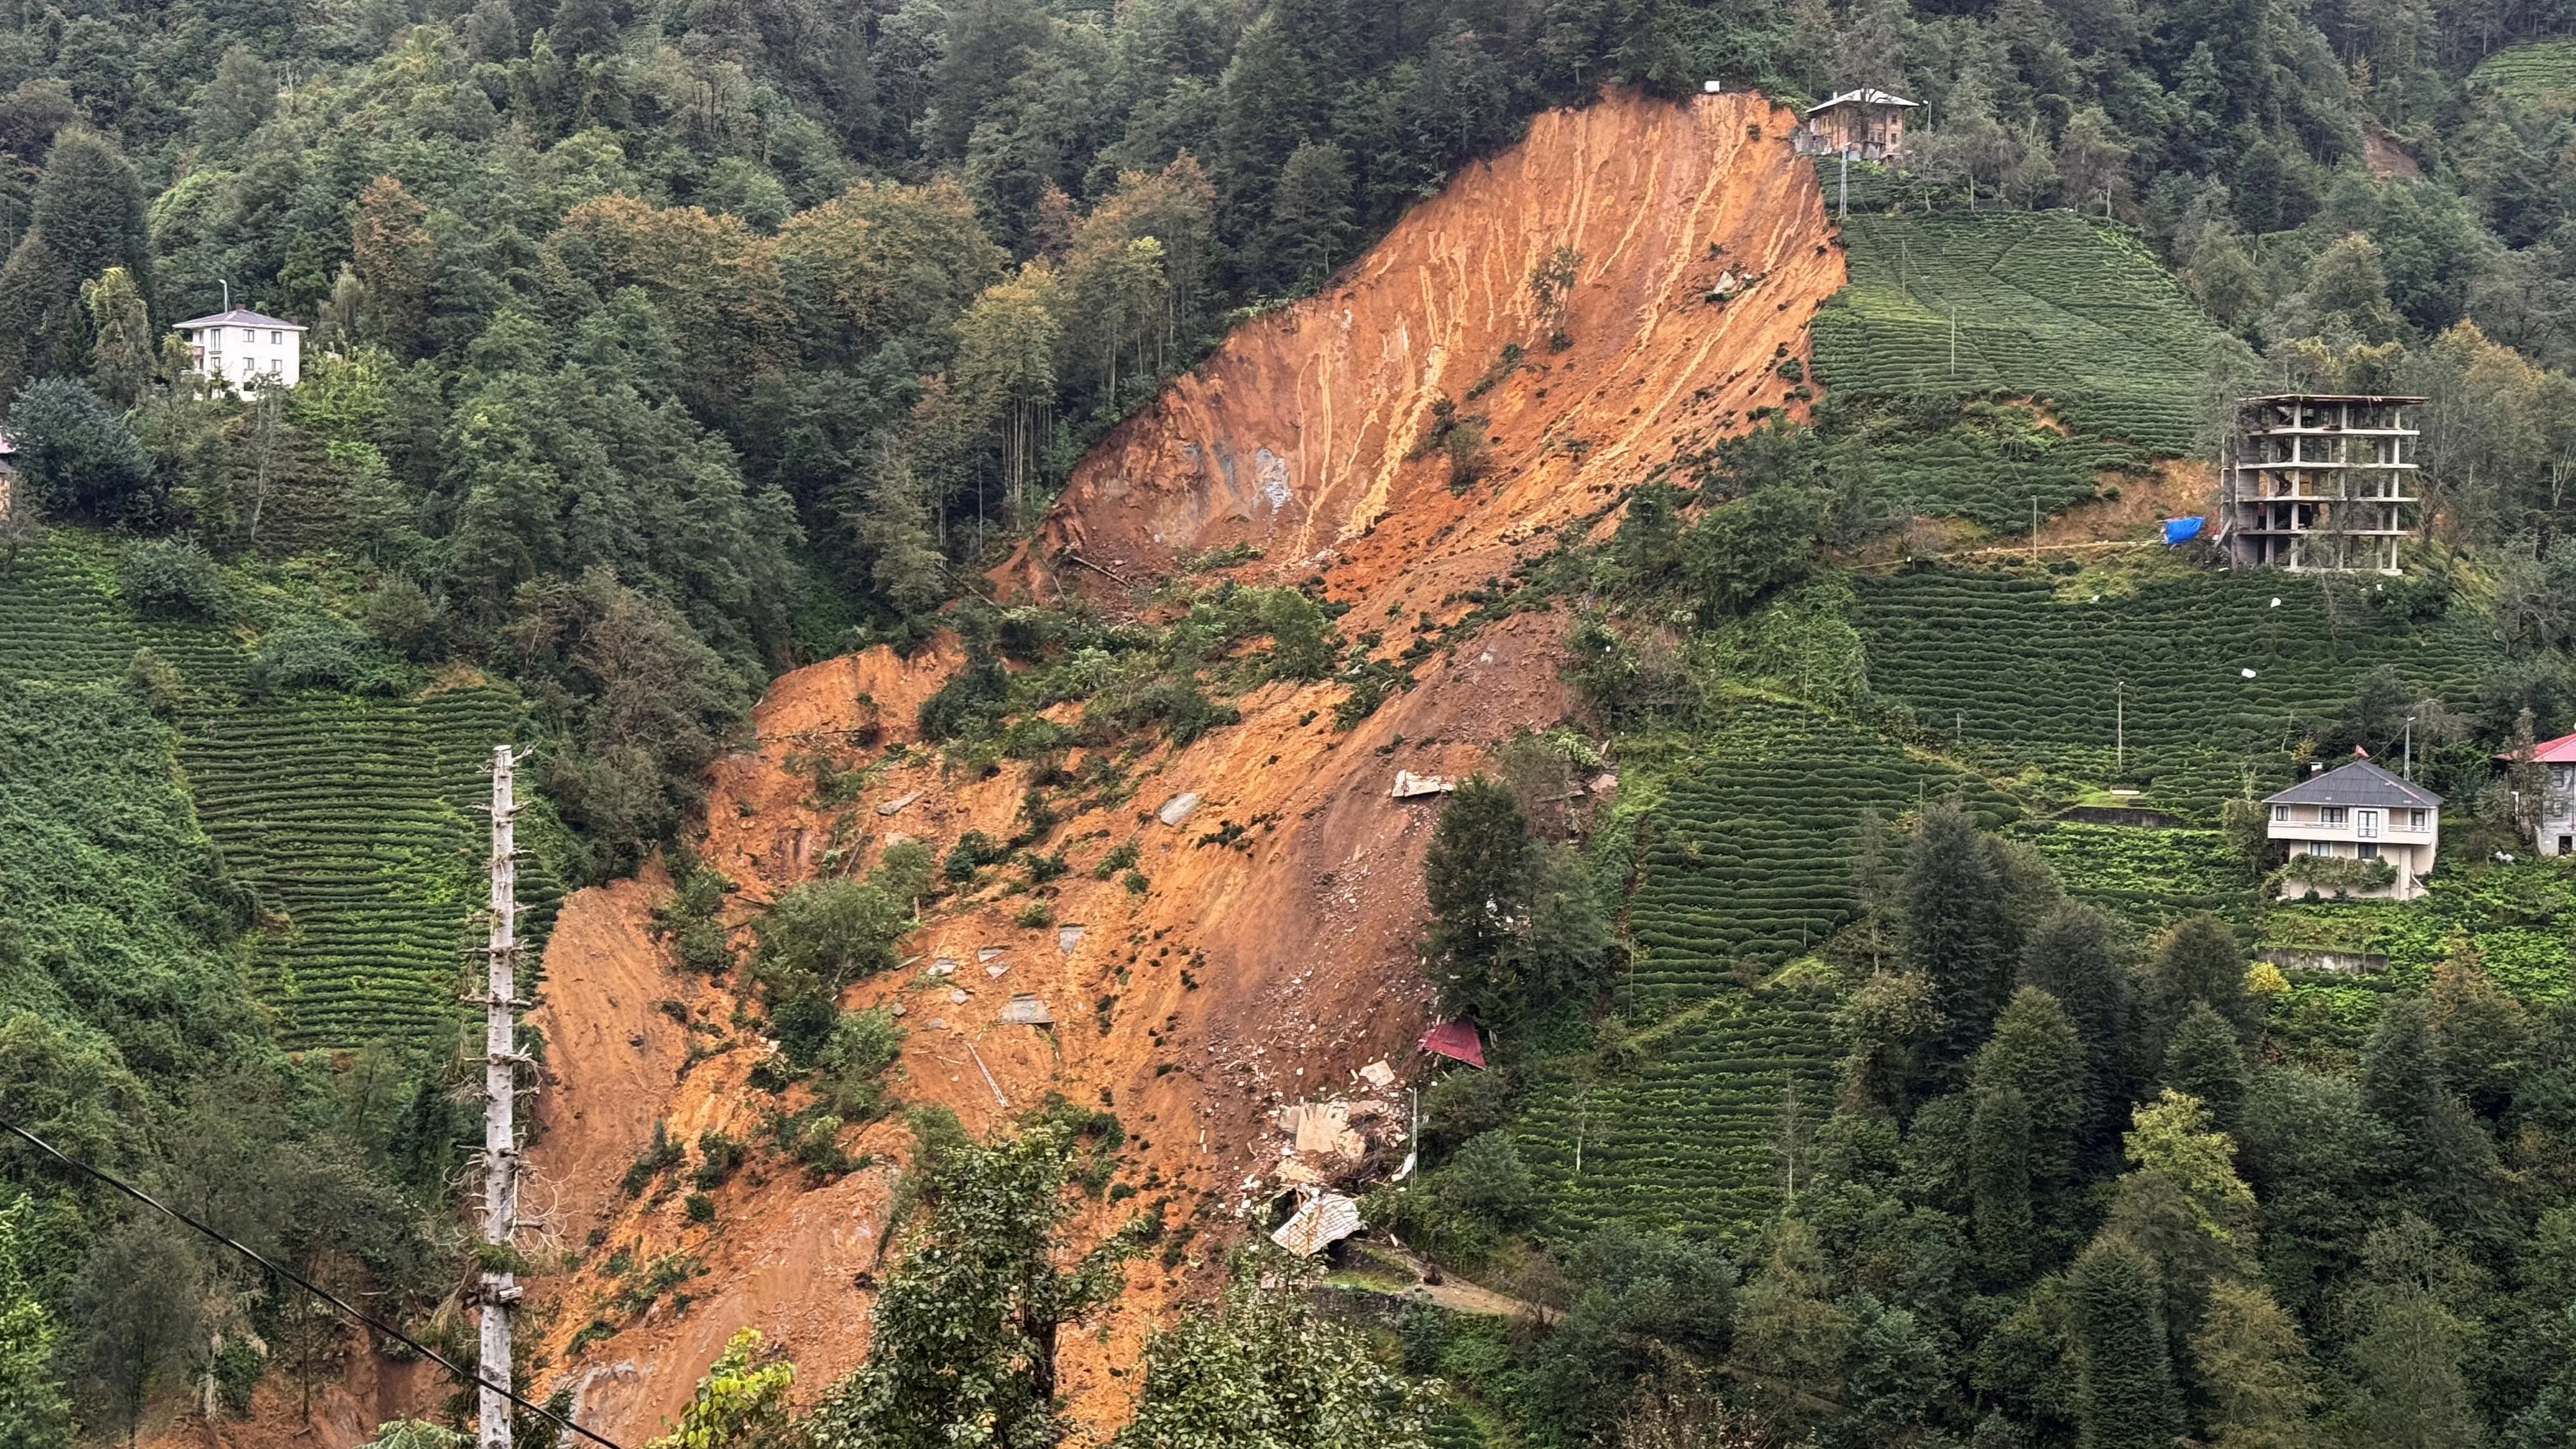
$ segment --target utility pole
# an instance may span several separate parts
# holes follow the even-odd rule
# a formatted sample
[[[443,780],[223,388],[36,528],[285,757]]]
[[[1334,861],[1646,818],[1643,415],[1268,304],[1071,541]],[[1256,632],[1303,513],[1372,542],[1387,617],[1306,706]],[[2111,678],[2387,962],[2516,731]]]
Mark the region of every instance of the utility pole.
[[[2124,680],[2115,680],[2115,773],[2125,773],[2125,731]]]
[[[1851,149],[1847,144],[1841,152],[1837,215],[1839,219],[1848,219],[1848,189]]]
[[[2414,717],[2410,715],[2405,720],[2404,751],[2404,778],[2411,782],[2411,733]]]
[[[515,1239],[519,1156],[514,1113],[517,1066],[515,968],[514,757],[509,744],[495,746],[492,767],[489,922],[487,957],[485,1088],[487,1107],[482,1161],[484,1194],[483,1238],[488,1245],[507,1250]],[[510,1312],[523,1293],[502,1253],[480,1274],[476,1295],[480,1308],[480,1373],[487,1382],[480,1390],[478,1449],[512,1449],[511,1402],[494,1386],[513,1382]]]

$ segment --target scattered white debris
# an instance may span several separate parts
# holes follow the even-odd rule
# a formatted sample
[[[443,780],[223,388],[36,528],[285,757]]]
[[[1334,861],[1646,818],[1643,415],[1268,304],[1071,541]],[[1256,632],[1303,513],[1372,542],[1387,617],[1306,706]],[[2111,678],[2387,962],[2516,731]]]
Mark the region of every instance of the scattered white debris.
[[[923,797],[923,791],[916,790],[877,805],[876,812],[881,816],[890,817],[897,814]]]
[[[999,1019],[1004,1023],[1043,1026],[1054,1025],[1054,1019],[1040,999],[1032,993],[1015,994],[1001,1011]]]
[[[1196,792],[1184,792],[1169,799],[1157,812],[1157,818],[1166,826],[1178,826],[1196,809],[1202,799]]]
[[[986,966],[986,973],[989,979],[997,979],[1004,975],[1009,969],[1008,963],[996,963]]]
[[[1404,770],[1397,770],[1390,796],[1395,799],[1410,799],[1450,793],[1456,789],[1456,781],[1433,775],[1416,775]]]
[[[944,1017],[931,1017],[927,1024],[930,1030],[943,1030],[948,1026]]]
[[[959,964],[954,958],[940,957],[935,959],[927,974],[934,977],[941,977],[952,975],[957,969]]]
[[[962,1004],[970,999],[970,993],[962,988],[952,988],[947,995],[951,1004]]]
[[[1338,1194],[1326,1192],[1317,1195],[1271,1235],[1274,1242],[1298,1256],[1311,1256],[1330,1244],[1356,1232],[1361,1225],[1358,1206],[1354,1200]]]
[[[2274,608],[2281,607],[2283,600],[2277,596],[2273,596],[2269,602],[2269,607]]]
[[[1396,1078],[1396,1072],[1386,1060],[1380,1059],[1360,1069],[1359,1076],[1372,1086],[1381,1089],[1391,1086]]]
[[[1060,924],[1057,929],[1057,941],[1060,953],[1069,955],[1073,953],[1083,938],[1086,927],[1080,924]]]
[[[1346,1102],[1300,1103],[1278,1109],[1274,1116],[1278,1127],[1290,1137],[1297,1153],[1330,1154],[1354,1161],[1365,1155],[1366,1141],[1348,1125],[1350,1110]]]
[[[900,1018],[908,1014],[908,1007],[899,1001],[890,1006],[889,1013],[892,1017]]]
[[[2241,677],[2249,680],[2257,677],[2257,671],[2252,668],[2248,667],[2239,669]]]
[[[1008,948],[1000,946],[982,946],[977,948],[976,955],[978,963],[990,962],[995,958],[1004,954]]]

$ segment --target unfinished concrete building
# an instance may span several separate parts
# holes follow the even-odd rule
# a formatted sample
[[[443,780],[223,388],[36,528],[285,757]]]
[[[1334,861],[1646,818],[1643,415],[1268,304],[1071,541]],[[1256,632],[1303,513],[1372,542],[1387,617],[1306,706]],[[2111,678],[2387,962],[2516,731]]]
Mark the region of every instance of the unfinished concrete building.
[[[2418,434],[2408,411],[2425,398],[2387,395],[2288,394],[2244,399],[2221,461],[2219,543],[2230,563],[2302,570],[2399,572],[2399,543],[2415,525],[2414,454]]]

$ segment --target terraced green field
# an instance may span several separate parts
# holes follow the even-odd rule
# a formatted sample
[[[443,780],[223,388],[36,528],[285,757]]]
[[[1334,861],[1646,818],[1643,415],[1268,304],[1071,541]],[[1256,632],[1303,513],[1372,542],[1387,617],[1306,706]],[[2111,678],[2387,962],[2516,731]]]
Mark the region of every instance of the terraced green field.
[[[2142,930],[2160,927],[2189,914],[2207,910],[2242,926],[2251,926],[2257,913],[2255,882],[2250,870],[2229,848],[2221,832],[2209,829],[2150,829],[2061,821],[2027,823],[2013,831],[2051,860],[2069,894],[2121,914]]]
[[[2176,454],[2191,445],[2205,351],[2216,329],[2138,239],[2070,211],[2020,212],[1854,215],[1843,224],[1850,278],[1811,323],[1813,371],[1828,390],[1881,395],[2009,394],[2046,398],[2061,417],[2082,431]]]
[[[2472,88],[2488,88],[2524,101],[2569,103],[2576,100],[2576,38],[2556,38],[2509,47],[2486,57],[2470,75]]]
[[[1568,1237],[1604,1220],[1701,1236],[1755,1230],[1778,1210],[1784,1177],[1773,1147],[1781,1138],[1787,1096],[1794,1082],[1802,1117],[1810,1128],[1831,1109],[1834,1067],[1830,997],[1730,988],[1724,997],[1655,1034],[1648,1063],[1634,1076],[1587,1083],[1555,1076],[1531,1087],[1511,1132],[1544,1193],[1546,1231]]]
[[[323,696],[209,712],[186,721],[182,759],[201,818],[235,876],[255,891],[264,916],[251,941],[256,989],[280,1011],[283,1038],[293,1047],[345,1045],[384,1037],[428,1039],[457,1020],[456,998],[483,928],[469,918],[483,902],[490,749],[516,731],[521,713],[514,697],[492,689],[437,692],[415,702]],[[525,928],[539,942],[561,890],[539,863],[528,860],[520,869],[520,900],[533,909]]]
[[[2045,516],[2098,496],[2098,474],[2144,466],[2148,453],[2120,440],[2052,431],[2027,407],[1978,401],[1944,402],[1938,411],[1900,403],[1862,425],[1871,445],[1870,495],[1874,507],[1886,516],[1927,515],[1965,518],[1997,530],[2016,531],[2025,525],[2034,506]]]
[[[1831,996],[1747,984],[1848,924],[1858,909],[1848,871],[1855,830],[1866,808],[1891,821],[1927,800],[1960,795],[1990,827],[2013,819],[2017,809],[1981,780],[1905,751],[1860,726],[1799,705],[1747,696],[1697,755],[1664,784],[1661,802],[1644,816],[1626,923],[1634,951],[1632,977],[1620,984],[1635,1019],[1662,1023],[1644,1033],[1650,1057],[1637,1076],[1584,1083],[1568,1070],[1535,1082],[1511,1131],[1545,1190],[1549,1230],[1571,1234],[1604,1219],[1705,1234],[1761,1223],[1777,1205],[1780,1177],[1772,1152],[1792,1082],[1813,1121],[1831,1104]]]
[[[309,690],[255,703],[240,694],[250,641],[215,626],[140,620],[116,595],[113,545],[96,536],[61,529],[0,576],[0,678],[72,685],[122,680],[137,649],[147,647],[180,670],[188,695],[177,719],[180,767],[199,821],[233,877],[255,893],[260,914],[248,943],[255,990],[278,1014],[289,1047],[341,1047],[386,1038],[429,1040],[453,1029],[461,972],[480,963],[467,949],[482,938],[472,915],[484,897],[486,767],[493,744],[525,733],[525,709],[513,694],[485,687],[437,691],[412,700],[367,699]],[[540,942],[560,886],[539,860],[522,861],[523,933]]]
[[[2104,781],[2115,775],[2115,690],[2125,697],[2126,773],[2143,786],[2142,804],[2207,818],[2251,771],[2258,789],[2286,786],[2290,767],[2285,750],[2313,719],[2346,706],[2374,665],[2392,663],[2406,682],[2462,707],[2474,698],[2495,650],[2485,618],[2464,604],[2433,624],[2409,632],[2382,622],[2367,608],[2330,627],[2315,581],[2267,571],[2201,575],[2143,585],[2134,595],[2066,602],[2036,580],[1987,572],[1940,570],[1856,581],[1855,620],[1868,649],[1872,687],[1911,706],[1920,723],[1987,767],[2008,775],[2034,764],[2081,780]]]
[[[1728,990],[1738,963],[1772,967],[1832,934],[1856,912],[1848,865],[1853,832],[1866,808],[1889,820],[1927,800],[1960,793],[1990,825],[2013,817],[2015,808],[1980,780],[1903,751],[1860,727],[1802,706],[1748,699],[1710,741],[1697,767],[1669,784],[1663,805],[1643,822],[1637,881],[1628,901],[1628,928],[1636,950],[1632,985],[1633,1008],[1647,1018]]]
[[[95,541],[58,529],[45,546],[25,551],[0,577],[0,678],[77,682],[123,678],[137,649],[147,647],[179,669],[194,688],[227,690],[237,687],[250,657],[241,640],[215,627],[140,619],[114,595],[114,557]]]

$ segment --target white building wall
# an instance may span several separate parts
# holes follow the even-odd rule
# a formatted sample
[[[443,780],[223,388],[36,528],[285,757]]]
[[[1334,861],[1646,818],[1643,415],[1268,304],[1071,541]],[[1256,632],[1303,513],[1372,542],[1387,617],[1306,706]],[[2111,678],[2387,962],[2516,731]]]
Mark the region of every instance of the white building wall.
[[[224,325],[201,329],[188,335],[194,364],[201,374],[247,392],[262,377],[277,385],[292,387],[300,383],[300,329]]]

